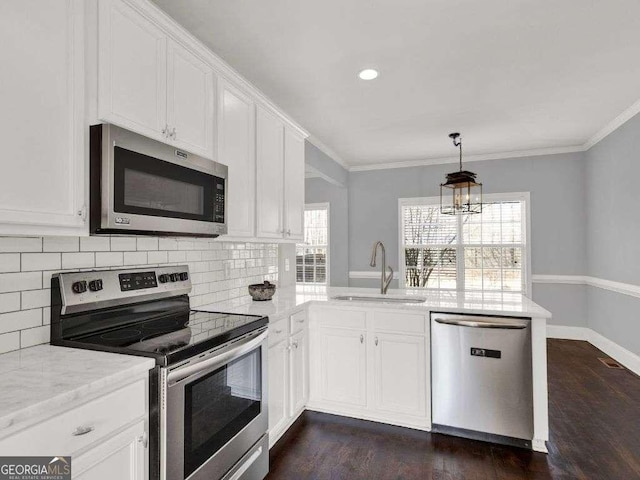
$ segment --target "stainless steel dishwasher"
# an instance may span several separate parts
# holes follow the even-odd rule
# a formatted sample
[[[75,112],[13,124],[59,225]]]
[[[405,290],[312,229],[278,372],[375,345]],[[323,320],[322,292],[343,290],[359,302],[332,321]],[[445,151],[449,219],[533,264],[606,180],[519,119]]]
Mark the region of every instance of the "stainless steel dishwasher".
[[[530,448],[533,435],[533,414],[530,319],[524,319],[435,313],[431,313],[432,420],[433,431],[500,443]]]

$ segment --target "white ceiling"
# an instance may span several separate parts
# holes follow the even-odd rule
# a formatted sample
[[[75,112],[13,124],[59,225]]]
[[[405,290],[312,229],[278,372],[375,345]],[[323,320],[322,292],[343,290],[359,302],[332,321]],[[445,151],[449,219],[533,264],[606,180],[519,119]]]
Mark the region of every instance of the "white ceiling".
[[[462,131],[466,155],[477,155],[582,145],[640,98],[640,0],[270,0],[154,0],[163,9],[265,93],[318,139],[353,166],[446,157],[456,154],[447,135],[451,131]],[[380,70],[378,79],[367,82],[358,79],[357,72],[366,66]]]

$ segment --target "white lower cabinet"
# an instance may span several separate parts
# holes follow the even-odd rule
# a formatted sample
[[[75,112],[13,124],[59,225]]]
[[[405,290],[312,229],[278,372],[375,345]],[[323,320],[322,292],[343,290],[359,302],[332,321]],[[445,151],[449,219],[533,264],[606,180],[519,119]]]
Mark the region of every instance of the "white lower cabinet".
[[[428,324],[427,316],[401,311],[313,306],[310,315],[310,363],[311,389],[309,403],[310,409],[422,429],[430,429],[429,402]]]
[[[75,403],[64,411],[52,412],[49,417],[42,418],[29,426],[14,432],[8,432],[5,437],[0,438],[0,451],[3,455],[18,456],[72,456],[72,475],[74,479],[91,480],[145,480],[148,476],[148,379],[141,378],[131,383],[114,390],[104,392],[98,397],[84,403]]]
[[[335,328],[322,328],[317,334],[318,357],[313,359],[319,363],[320,368],[315,371],[319,373],[319,393],[322,400],[327,402],[364,407],[366,403],[366,369],[367,365],[365,335],[364,331]]]
[[[144,480],[145,478],[147,443],[144,420],[118,434],[72,461],[73,478],[79,480]]]
[[[270,342],[268,357],[268,380],[269,442],[270,448],[291,425],[305,408],[308,398],[308,375],[307,330],[301,325],[306,325],[305,312],[299,312],[286,318],[272,323],[269,328]]]
[[[424,337],[375,332],[374,337],[373,357],[374,395],[374,407],[376,411],[424,416],[426,412],[426,357],[426,349]]]

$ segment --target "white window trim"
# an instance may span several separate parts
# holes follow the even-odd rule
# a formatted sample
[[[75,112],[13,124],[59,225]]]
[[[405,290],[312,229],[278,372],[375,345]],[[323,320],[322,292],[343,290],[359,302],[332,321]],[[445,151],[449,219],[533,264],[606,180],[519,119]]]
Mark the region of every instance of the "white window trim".
[[[488,203],[504,201],[523,201],[525,212],[525,249],[526,263],[523,270],[525,291],[521,293],[527,297],[531,297],[532,290],[531,257],[531,225],[530,202],[530,192],[510,192],[508,193],[483,194],[483,203]],[[398,198],[398,242],[399,276],[400,288],[407,288],[405,282],[406,275],[406,270],[403,247],[403,219],[402,210],[403,206],[414,205],[440,205],[440,196],[435,197]],[[457,261],[457,274],[458,278],[463,278],[464,272],[464,261]],[[463,282],[458,282],[458,291],[463,291],[462,286]],[[496,291],[496,293],[509,293],[504,291]],[[460,237],[457,242],[461,242]]]
[[[331,238],[331,232],[330,225],[331,221],[330,202],[324,202],[322,203],[313,203],[305,204],[305,211],[310,210],[318,210],[323,209],[327,211],[327,242],[326,248],[327,252],[326,257],[326,283],[319,283],[297,282],[297,261],[295,265],[296,271],[296,285],[320,285],[330,286],[330,280]],[[297,246],[307,246],[304,242],[296,244],[296,257],[297,255]],[[304,224],[303,226],[303,235],[304,233]],[[314,245],[309,247],[315,247]]]

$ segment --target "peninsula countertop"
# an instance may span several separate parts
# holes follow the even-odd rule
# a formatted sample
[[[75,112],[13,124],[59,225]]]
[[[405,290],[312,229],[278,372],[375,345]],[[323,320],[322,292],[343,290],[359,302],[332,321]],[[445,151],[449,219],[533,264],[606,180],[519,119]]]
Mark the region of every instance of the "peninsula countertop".
[[[0,355],[0,381],[5,387],[0,392],[0,436],[9,428],[45,415],[49,412],[100,393],[127,381],[131,378],[145,374],[156,365],[154,359],[149,358],[48,345],[40,345]]]
[[[336,296],[362,296],[381,297],[379,289],[371,288],[325,287],[304,285],[278,288],[272,300],[259,302],[253,300],[248,294],[238,298],[216,302],[194,308],[200,310],[255,315],[265,315],[275,318],[282,317],[313,303],[329,304],[339,306],[361,306],[418,311],[439,311],[446,312],[550,319],[551,313],[525,296],[517,293],[436,291],[390,289],[386,297],[403,299],[420,297],[426,300],[421,303],[389,303],[336,300]]]

